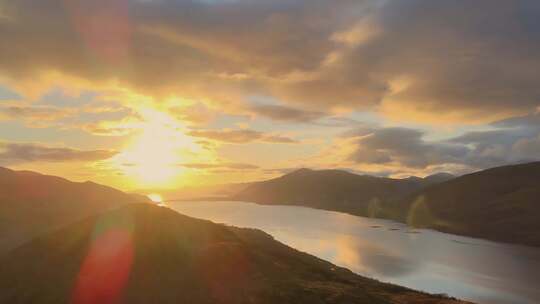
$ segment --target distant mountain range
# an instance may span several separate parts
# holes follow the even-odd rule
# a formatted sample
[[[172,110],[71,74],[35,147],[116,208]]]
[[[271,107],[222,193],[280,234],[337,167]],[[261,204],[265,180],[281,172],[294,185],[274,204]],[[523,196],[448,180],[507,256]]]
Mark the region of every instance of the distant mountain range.
[[[429,186],[452,179],[453,175],[446,173],[441,173],[424,178],[414,177],[402,179],[395,179],[353,174],[347,171],[337,170],[313,170],[304,168],[274,179],[254,183],[230,197],[235,200],[242,200],[265,204],[285,204],[306,206],[316,208],[343,212],[365,216],[376,216],[379,212],[379,208],[386,202],[405,197]]]
[[[425,227],[453,233],[527,245],[540,246],[540,162],[499,167],[457,177],[444,173],[421,178],[392,179],[358,175],[346,171],[301,169],[278,178],[266,181],[254,183],[229,198],[265,204],[280,204],[297,205],[349,213],[356,215],[375,217],[397,220],[418,227]]]
[[[347,270],[281,244],[268,235],[258,230],[235,228],[187,217],[169,209],[149,204],[130,204],[67,226],[55,232],[44,235],[18,248],[0,260],[0,303],[18,304],[23,303],[77,303],[171,303],[216,304],[251,303],[257,304],[318,303],[352,303],[389,304],[393,303],[452,304],[465,303],[442,296],[435,296],[361,277]]]
[[[72,182],[62,178],[44,175],[28,171],[14,171],[4,168],[0,168],[0,254],[38,235],[103,211],[129,203],[145,201],[144,197],[130,195],[115,189],[90,182],[78,183]]]
[[[540,162],[498,167],[462,176],[448,181],[433,185],[421,191],[397,200],[386,206],[388,212],[380,216],[396,219],[418,227],[426,227],[452,233],[485,238],[498,241],[510,242],[536,246],[540,246]]]

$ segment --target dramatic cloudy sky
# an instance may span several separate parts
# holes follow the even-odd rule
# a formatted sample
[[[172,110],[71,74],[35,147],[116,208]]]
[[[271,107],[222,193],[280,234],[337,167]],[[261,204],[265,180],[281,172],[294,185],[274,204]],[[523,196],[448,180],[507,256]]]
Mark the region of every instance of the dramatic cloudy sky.
[[[0,0],[0,166],[35,170],[79,180],[89,179],[127,189],[248,181],[272,177],[297,167],[340,168],[368,174],[399,177],[445,171],[458,174],[500,165],[540,159],[540,1],[466,0],[441,1],[425,0],[129,0]]]

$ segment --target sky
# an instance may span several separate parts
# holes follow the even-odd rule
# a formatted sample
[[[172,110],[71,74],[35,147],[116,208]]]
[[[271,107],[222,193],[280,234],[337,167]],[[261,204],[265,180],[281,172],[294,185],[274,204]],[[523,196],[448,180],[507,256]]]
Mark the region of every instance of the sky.
[[[0,166],[21,170],[31,170],[79,181],[91,180],[127,190],[182,187],[259,180],[278,176],[296,168],[343,169],[362,174],[393,177],[424,176],[441,171],[460,174],[507,164],[540,160],[540,1],[460,0],[399,0],[204,0],[0,0]]]

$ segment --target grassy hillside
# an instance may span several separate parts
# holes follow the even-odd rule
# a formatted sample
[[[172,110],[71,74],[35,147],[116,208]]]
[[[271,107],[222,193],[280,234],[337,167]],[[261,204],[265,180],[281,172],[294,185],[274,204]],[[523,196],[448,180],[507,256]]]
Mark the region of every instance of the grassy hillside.
[[[322,209],[345,212],[351,214],[368,216],[378,214],[384,202],[397,199],[415,192],[430,185],[453,177],[449,175],[441,174],[424,179],[420,178],[394,179],[354,174],[346,171],[336,170],[317,170],[301,169],[278,178],[253,184],[232,197],[236,200],[242,200],[266,204],[284,204],[299,205]]]
[[[416,226],[428,227],[455,233],[486,238],[494,240],[540,246],[540,162],[499,167],[462,176],[430,187],[393,204],[389,216]]]
[[[14,171],[0,167],[0,254],[39,234],[79,220],[83,218],[123,204],[139,201],[142,199],[124,193],[115,189],[89,182],[81,183],[75,183],[59,177],[49,176],[27,171]]]
[[[418,227],[425,227],[447,232],[501,241],[540,246],[540,162],[526,164],[498,167],[455,178],[447,174],[438,174],[424,178],[391,179],[357,175],[343,171],[331,170],[316,171],[303,169],[278,178],[253,184],[232,198],[266,204],[291,204],[344,212],[356,215],[393,219]]]
[[[461,303],[454,300],[425,294],[364,278],[312,256],[297,251],[273,240],[269,235],[257,230],[233,228],[187,217],[168,209],[146,204],[133,204],[85,220],[39,238],[19,248],[0,260],[0,303],[24,303],[194,303],[364,303],[368,304],[397,303]]]

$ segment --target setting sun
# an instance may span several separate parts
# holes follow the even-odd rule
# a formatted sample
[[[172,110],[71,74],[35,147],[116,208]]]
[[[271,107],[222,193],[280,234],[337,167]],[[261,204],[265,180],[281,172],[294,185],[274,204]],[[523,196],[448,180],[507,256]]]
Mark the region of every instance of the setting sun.
[[[0,295],[2,303],[250,303],[289,304],[322,303],[540,304],[540,99],[540,0],[500,1],[307,0],[0,0]]]
[[[190,160],[199,149],[192,139],[182,133],[183,126],[166,114],[152,109],[145,109],[140,112],[145,120],[137,126],[139,132],[132,140],[123,151],[116,156],[113,163],[123,171],[125,175],[135,180],[135,183],[145,187],[165,187],[169,186],[173,183],[175,178],[179,177],[185,170],[179,164]]]
[[[148,194],[147,196],[152,202],[157,203],[163,203],[163,199],[161,195],[154,193],[152,194]]]

